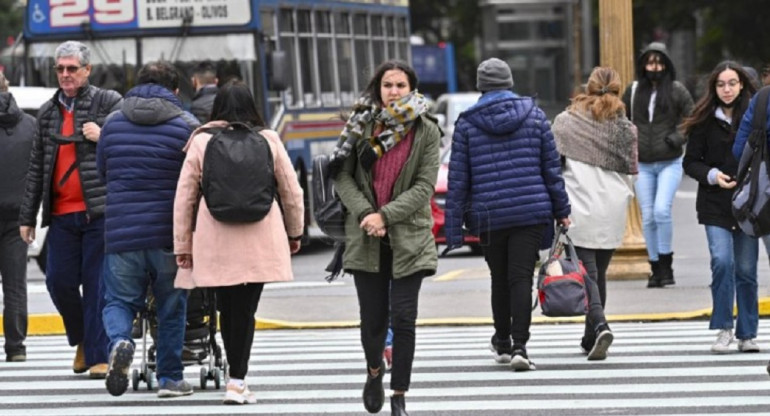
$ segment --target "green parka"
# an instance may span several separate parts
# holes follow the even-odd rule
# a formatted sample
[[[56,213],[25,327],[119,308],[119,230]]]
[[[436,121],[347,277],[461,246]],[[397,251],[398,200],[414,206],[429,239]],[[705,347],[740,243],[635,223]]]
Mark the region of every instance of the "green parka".
[[[391,201],[379,209],[386,224],[387,234],[393,253],[393,277],[397,279],[411,275],[419,271],[425,271],[427,276],[435,274],[437,266],[437,253],[431,229],[433,224],[430,203],[430,199],[433,195],[439,166],[439,147],[441,132],[435,122],[423,114],[415,123],[415,137],[409,156],[394,185]],[[346,272],[360,271],[375,273],[380,272],[380,250],[381,238],[369,236],[358,226],[366,215],[377,212],[373,187],[372,173],[361,166],[357,156],[361,146],[368,146],[365,140],[359,140],[335,180],[335,188],[348,212],[345,224],[346,243],[342,266]],[[366,128],[362,137],[371,138],[373,127],[370,123]]]

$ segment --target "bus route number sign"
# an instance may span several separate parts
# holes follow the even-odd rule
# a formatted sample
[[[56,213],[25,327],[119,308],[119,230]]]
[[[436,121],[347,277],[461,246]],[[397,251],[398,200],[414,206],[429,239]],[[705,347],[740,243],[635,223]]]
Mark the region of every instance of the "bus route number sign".
[[[28,0],[27,27],[30,33],[34,35],[42,35],[73,32],[79,31],[82,24],[89,23],[93,31],[130,30],[152,28],[169,28],[180,27],[184,19],[190,19],[190,26],[241,26],[251,23],[250,0]]]

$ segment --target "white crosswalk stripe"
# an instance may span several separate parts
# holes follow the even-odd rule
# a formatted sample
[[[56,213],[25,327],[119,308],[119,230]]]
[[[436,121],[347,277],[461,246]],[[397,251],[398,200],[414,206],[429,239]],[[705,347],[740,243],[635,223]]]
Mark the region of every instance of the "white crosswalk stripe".
[[[650,323],[618,323],[611,325],[616,337],[606,361],[588,362],[578,348],[583,325],[534,325],[528,348],[530,357],[537,365],[537,371],[513,373],[504,365],[495,364],[486,346],[493,330],[489,327],[419,327],[411,390],[407,397],[407,410],[414,415],[574,415],[597,414],[630,415],[737,415],[770,414],[770,378],[766,372],[767,355],[735,352],[716,356],[708,351],[717,331],[709,331],[707,321]],[[27,340],[28,361],[24,363],[0,363],[0,415],[132,415],[285,414],[302,415],[325,414],[366,414],[360,399],[365,366],[357,329],[257,331],[247,381],[259,399],[256,405],[226,407],[220,404],[224,391],[214,389],[211,381],[205,391],[198,385],[200,366],[185,367],[185,376],[197,389],[192,396],[161,400],[142,383],[139,389],[114,398],[105,391],[104,382],[71,373],[70,365],[74,351],[62,336],[32,337]],[[770,320],[760,320],[759,346],[770,349]],[[382,414],[390,412],[387,399]],[[138,351],[134,369],[140,363]]]

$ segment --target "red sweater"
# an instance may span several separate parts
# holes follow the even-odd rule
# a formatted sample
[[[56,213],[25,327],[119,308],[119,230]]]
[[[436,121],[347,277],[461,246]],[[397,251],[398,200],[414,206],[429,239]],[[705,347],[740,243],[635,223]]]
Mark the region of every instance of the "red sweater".
[[[373,186],[378,209],[390,202],[392,197],[393,187],[401,171],[407,160],[410,153],[415,134],[413,129],[407,133],[406,137],[402,140],[375,162],[372,169],[373,177]]]
[[[54,167],[53,178],[53,188],[52,215],[62,215],[86,210],[78,168],[73,171],[64,183],[60,185],[62,178],[74,163],[77,163],[75,144],[59,145],[57,156]],[[61,133],[64,136],[70,136],[74,134],[74,111],[68,111],[62,107],[61,111],[63,118]]]

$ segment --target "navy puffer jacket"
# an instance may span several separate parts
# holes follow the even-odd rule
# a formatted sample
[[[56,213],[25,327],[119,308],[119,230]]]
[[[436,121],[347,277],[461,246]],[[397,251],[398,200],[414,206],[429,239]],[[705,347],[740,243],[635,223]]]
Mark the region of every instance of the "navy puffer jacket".
[[[173,247],[173,207],[177,183],[185,156],[183,150],[191,133],[200,123],[192,114],[183,110],[181,102],[170,90],[155,84],[142,84],[127,92],[121,111],[111,114],[103,127],[97,149],[97,168],[107,187],[105,219],[105,251],[109,253]]]
[[[556,149],[550,126],[543,111],[529,97],[518,97],[509,90],[486,92],[474,106],[462,113],[456,122],[448,178],[448,193],[445,223],[448,247],[461,246],[463,239],[462,224],[466,225],[475,236],[484,231],[493,231],[512,227],[552,223],[555,218],[566,218],[570,213],[570,206],[561,172],[560,157]]]

